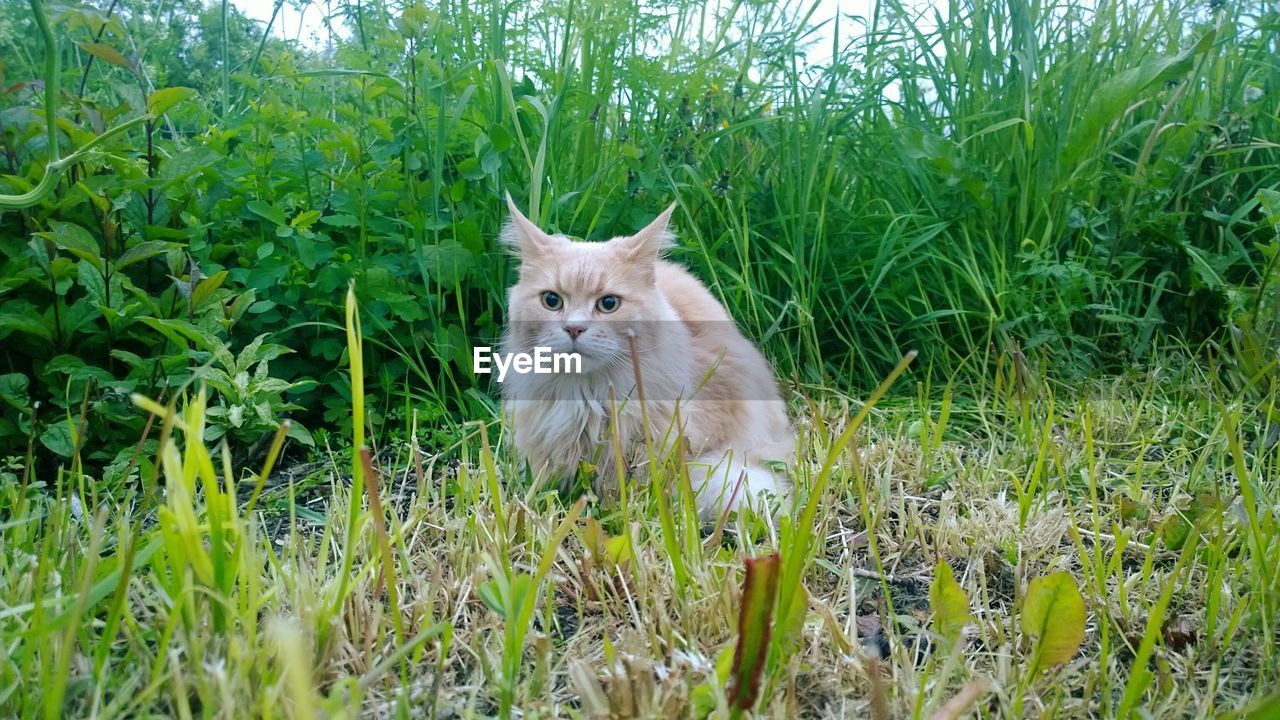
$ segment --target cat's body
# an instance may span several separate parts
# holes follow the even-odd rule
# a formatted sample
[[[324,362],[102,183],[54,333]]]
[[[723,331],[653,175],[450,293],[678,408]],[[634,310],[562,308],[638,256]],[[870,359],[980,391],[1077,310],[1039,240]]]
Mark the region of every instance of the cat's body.
[[[786,461],[795,453],[789,421],[770,366],[758,349],[738,331],[725,309],[700,282],[680,266],[657,257],[670,236],[666,229],[671,209],[638,234],[601,243],[576,242],[541,232],[512,206],[512,220],[505,237],[521,258],[520,278],[508,297],[509,320],[503,350],[528,353],[538,346],[582,355],[582,374],[528,374],[509,376],[503,387],[516,448],[537,475],[571,478],[583,460],[596,464],[599,490],[607,492],[616,484],[618,458],[613,448],[621,446],[624,472],[643,475],[646,458],[644,419],[648,418],[650,443],[656,455],[680,438],[702,516],[709,519],[729,503],[738,504],[766,491],[782,495],[782,478],[764,466],[769,461]],[[629,336],[634,335],[645,402],[642,410],[636,386]],[[617,438],[613,436],[611,405],[617,406]],[[681,433],[672,430],[677,414]]]

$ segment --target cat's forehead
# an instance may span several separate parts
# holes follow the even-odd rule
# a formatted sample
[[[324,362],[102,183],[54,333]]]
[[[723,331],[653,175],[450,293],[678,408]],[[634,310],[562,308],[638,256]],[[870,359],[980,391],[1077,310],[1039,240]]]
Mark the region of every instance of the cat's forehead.
[[[524,280],[548,284],[567,293],[577,290],[587,292],[599,292],[641,282],[631,264],[624,261],[616,246],[609,242],[572,241],[563,237],[564,242],[554,252],[540,258],[535,263],[527,263],[523,269]]]

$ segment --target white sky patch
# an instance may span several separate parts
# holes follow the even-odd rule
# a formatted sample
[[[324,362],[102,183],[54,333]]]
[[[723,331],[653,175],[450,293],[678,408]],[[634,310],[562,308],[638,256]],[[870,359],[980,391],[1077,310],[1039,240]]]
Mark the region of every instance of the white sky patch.
[[[813,35],[815,42],[810,46],[808,59],[811,64],[824,64],[832,58],[832,39],[839,32],[839,46],[843,48],[855,37],[866,32],[866,25],[876,6],[878,0],[820,0],[810,22],[821,27]],[[308,49],[322,49],[327,43],[328,31],[325,25],[326,3],[286,1],[282,4],[272,29],[272,37],[295,40]],[[232,4],[248,17],[265,24],[270,21],[277,0],[231,0]],[[946,14],[946,3],[942,0],[918,0],[910,4],[929,11],[922,19],[927,26],[932,26],[932,8],[937,8]],[[337,20],[335,31],[345,35],[341,20]],[[857,22],[851,15],[863,19]],[[839,14],[839,22],[834,22]]]
[[[859,35],[867,31],[864,23],[869,22],[875,5],[875,0],[821,0],[812,18],[812,24],[823,23],[815,34],[815,42],[810,48],[807,58],[811,64],[824,64],[832,58],[833,40],[838,30],[839,36],[839,47],[844,48],[855,34]],[[850,15],[860,17],[862,21],[855,21]]]
[[[272,37],[297,41],[304,47],[311,49],[320,49],[326,46],[328,34],[324,21],[326,10],[325,4],[310,2],[299,3],[286,1],[281,6],[271,30]],[[231,4],[238,8],[245,16],[258,21],[264,25],[271,20],[276,4],[276,0],[231,0]],[[342,26],[339,19],[335,32]]]
[[[876,0],[820,0],[812,19],[813,24],[824,23],[814,35],[817,41],[809,50],[807,60],[812,64],[824,64],[832,58],[832,39],[838,31],[839,37],[839,48],[844,49],[854,38],[860,38],[868,31],[872,16],[878,4]],[[917,17],[916,27],[926,35],[938,27],[935,16],[935,11],[945,20],[948,16],[948,9],[946,0],[905,0],[904,5],[914,11]]]

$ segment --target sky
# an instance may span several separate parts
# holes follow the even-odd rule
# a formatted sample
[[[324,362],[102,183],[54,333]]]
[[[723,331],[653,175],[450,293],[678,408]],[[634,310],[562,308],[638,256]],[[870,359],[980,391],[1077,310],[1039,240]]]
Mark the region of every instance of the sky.
[[[320,3],[306,3],[301,12],[291,2],[285,1],[271,33],[276,37],[282,36],[297,40],[310,47],[322,47],[326,33],[323,22],[324,5]],[[276,0],[231,0],[231,4],[235,6],[248,17],[264,23],[270,21]]]
[[[288,0],[284,5],[273,29],[273,35],[295,39],[310,47],[323,47],[326,34],[323,22],[324,6],[322,2],[305,4],[301,12]],[[814,16],[815,22],[830,20],[838,13],[859,15],[867,18],[877,0],[821,0]],[[270,18],[276,0],[231,0],[233,4],[249,17],[266,23]],[[827,23],[817,36],[818,40],[812,47],[810,59],[813,63],[829,59],[834,23]],[[842,21],[840,25],[840,33],[845,39],[856,29],[853,23]]]

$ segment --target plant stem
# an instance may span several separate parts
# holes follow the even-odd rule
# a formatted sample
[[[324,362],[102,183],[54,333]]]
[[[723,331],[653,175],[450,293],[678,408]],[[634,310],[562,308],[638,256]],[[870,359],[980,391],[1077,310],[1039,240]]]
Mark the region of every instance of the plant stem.
[[[42,6],[41,0],[29,0],[36,24],[39,30],[46,53],[44,69],[44,100],[48,150],[50,164],[56,162],[59,157],[58,139],[56,123],[57,99],[60,89],[60,57],[57,52],[53,36]]]

